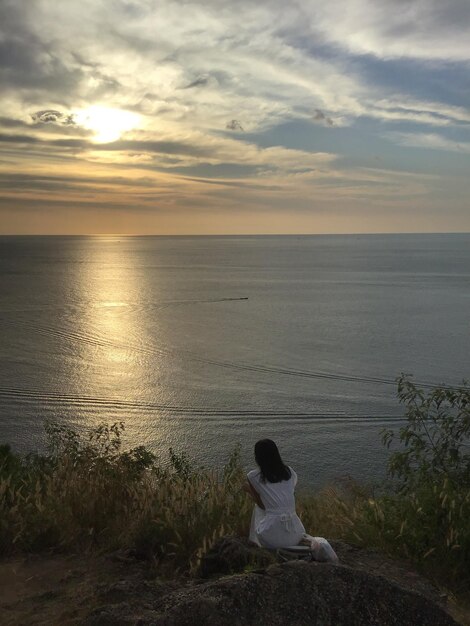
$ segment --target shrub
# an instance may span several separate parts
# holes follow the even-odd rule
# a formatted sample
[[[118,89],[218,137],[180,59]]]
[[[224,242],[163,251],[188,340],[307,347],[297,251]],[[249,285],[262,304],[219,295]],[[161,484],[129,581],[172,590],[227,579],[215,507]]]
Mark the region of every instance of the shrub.
[[[398,399],[406,408],[405,416],[407,421],[405,426],[398,432],[398,439],[404,448],[391,454],[389,462],[389,474],[399,479],[403,491],[409,492],[416,486],[429,481],[445,482],[470,489],[470,388],[464,384],[461,388],[435,388],[427,394],[403,375],[398,380]],[[389,447],[396,436],[392,430],[386,430],[383,434],[383,443]]]
[[[395,482],[395,492],[372,503],[371,508],[380,506],[383,513],[379,528],[399,550],[430,572],[444,574],[445,578],[467,584],[470,576],[470,388],[464,384],[459,388],[432,388],[427,394],[402,375],[398,380],[398,398],[405,407],[406,423],[397,434],[389,430],[383,432],[383,443],[389,447],[397,438],[402,447],[391,454],[388,466],[389,475]]]
[[[396,442],[397,447],[391,452],[388,463],[389,481],[374,489],[358,485],[352,481],[323,489],[317,496],[303,494],[298,500],[298,510],[309,533],[341,539],[368,547],[377,547],[394,556],[404,557],[414,562],[417,567],[437,580],[458,590],[468,589],[470,573],[470,389],[465,384],[458,388],[436,388],[426,392],[415,385],[405,376],[398,378],[398,398],[405,408],[405,425],[396,433],[390,430],[383,432],[383,443],[389,447]]]

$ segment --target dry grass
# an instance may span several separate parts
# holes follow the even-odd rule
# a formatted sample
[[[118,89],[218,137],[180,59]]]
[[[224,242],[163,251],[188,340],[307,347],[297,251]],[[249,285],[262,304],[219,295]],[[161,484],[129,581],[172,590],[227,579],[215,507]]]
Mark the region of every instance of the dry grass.
[[[413,563],[416,568],[439,584],[459,595],[468,594],[470,579],[470,494],[467,489],[458,489],[444,478],[441,483],[424,483],[412,493],[383,492],[376,497],[359,486],[333,487],[325,489],[315,497],[305,494],[298,499],[298,509],[305,526],[315,530],[315,534],[343,540],[360,546],[377,548],[393,557],[404,558]]]
[[[244,477],[236,450],[221,472],[194,467],[184,455],[178,455],[171,451],[169,461],[160,466],[152,455],[143,450],[127,452],[120,451],[120,427],[113,430],[103,427],[98,446],[93,432],[84,442],[69,430],[56,429],[54,434],[58,439],[50,445],[51,453],[46,457],[37,457],[21,460],[3,447],[3,462],[0,456],[0,553],[7,554],[51,548],[66,549],[100,549],[133,548],[148,557],[171,565],[172,569],[191,570],[197,563],[199,555],[216,539],[223,534],[247,534],[252,506],[242,489]]]
[[[169,461],[159,462],[143,447],[123,453],[120,446],[121,425],[97,429],[84,438],[71,431],[53,425],[49,427],[50,450],[46,456],[21,459],[4,447],[0,449],[0,553],[9,554],[53,548],[63,550],[107,550],[121,548],[133,548],[156,563],[162,572],[189,572],[196,567],[201,554],[219,537],[226,534],[247,535],[252,504],[242,489],[244,473],[236,450],[224,469],[219,472],[196,467],[184,456],[170,451]],[[460,490],[444,478],[441,484],[424,483],[412,493],[402,494],[390,492],[376,496],[354,484],[327,488],[315,495],[299,494],[298,511],[309,533],[382,549],[391,555],[406,557],[427,574],[454,587],[459,592],[468,587],[470,566],[470,494],[464,489]]]

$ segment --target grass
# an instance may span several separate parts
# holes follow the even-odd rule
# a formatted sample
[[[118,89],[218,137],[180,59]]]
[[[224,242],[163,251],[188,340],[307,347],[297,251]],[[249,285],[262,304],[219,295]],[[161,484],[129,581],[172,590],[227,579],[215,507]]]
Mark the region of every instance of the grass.
[[[7,445],[0,448],[0,554],[6,555],[18,552],[37,551],[52,548],[63,550],[111,550],[119,548],[132,548],[174,571],[190,571],[197,565],[200,555],[211,543],[224,534],[247,534],[252,505],[240,487],[244,479],[237,449],[221,472],[197,467],[184,456],[170,450],[169,459],[159,465],[153,454],[141,447],[124,453],[121,449],[122,424],[98,427],[81,438],[75,431],[52,424],[47,427],[49,446],[48,455],[21,458],[13,454]]]
[[[51,423],[47,426],[48,454],[23,457],[14,454],[8,446],[0,446],[0,555],[51,549],[64,551],[91,550],[101,551],[129,548],[154,561],[160,571],[172,575],[191,572],[197,567],[200,557],[217,538],[229,534],[247,536],[253,504],[241,488],[245,478],[237,449],[220,471],[198,467],[185,456],[170,450],[169,457],[161,461],[143,447],[124,452],[121,447],[122,424],[98,427],[81,436],[72,430]],[[424,573],[460,593],[468,589],[470,578],[470,496],[468,489],[458,487],[443,476],[440,481],[422,479],[411,491],[383,490],[378,494],[354,484],[326,488],[317,494],[302,493],[297,497],[298,513],[310,533],[382,550],[393,556],[405,557]]]
[[[397,493],[390,489],[374,496],[370,491],[352,484],[345,489],[332,487],[324,490],[317,496],[303,495],[298,501],[298,512],[305,526],[314,529],[317,535],[334,538],[365,547],[374,547],[393,557],[401,558],[413,563],[416,569],[442,586],[458,594],[468,593],[470,578],[470,494],[467,490],[451,492],[444,479],[444,484],[423,484],[420,489],[410,493]]]

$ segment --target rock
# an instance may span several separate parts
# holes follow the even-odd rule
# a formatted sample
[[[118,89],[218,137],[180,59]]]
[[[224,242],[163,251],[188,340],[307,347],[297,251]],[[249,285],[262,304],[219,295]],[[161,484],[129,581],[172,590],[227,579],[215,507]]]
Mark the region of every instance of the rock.
[[[229,537],[224,537],[213,545],[211,549],[202,557],[198,573],[199,576],[203,578],[243,572],[247,568],[255,569],[265,567],[276,562],[276,558],[273,554],[266,550],[261,549],[245,538]]]
[[[120,603],[107,606],[103,606],[93,610],[85,621],[85,626],[129,626],[137,621],[132,613],[130,605],[126,603]]]
[[[442,603],[445,598],[444,594],[428,580],[414,571],[411,565],[405,562],[390,557],[376,549],[358,547],[339,541],[331,541],[332,545],[339,558],[341,564],[350,566],[355,569],[364,570],[370,574],[383,576],[385,578],[403,588],[415,591],[431,599],[433,602]]]
[[[208,581],[201,579],[186,582],[158,583],[135,579],[129,583],[122,579],[110,585],[101,587],[97,596],[105,604],[91,614],[86,622],[90,626],[135,624],[158,626],[434,626],[455,626],[456,622],[448,615],[440,604],[438,590],[410,569],[408,565],[395,561],[376,551],[358,548],[336,541],[333,546],[340,558],[340,565],[295,560],[278,564],[274,553],[258,548],[243,538],[225,537],[216,543],[202,559],[199,574],[206,579],[218,575],[226,575],[216,580]],[[240,571],[245,573],[229,575]]]
[[[98,599],[103,602],[112,604],[113,603],[121,602],[131,596],[136,596],[140,591],[140,585],[131,580],[127,580],[120,580],[114,583],[108,584],[107,583],[98,585],[95,593]]]
[[[376,576],[346,566],[302,561],[292,561],[284,564],[271,566],[262,572],[238,575],[179,591],[165,598],[159,613],[151,623],[155,626],[254,626],[260,625],[283,626],[456,626],[456,622],[438,605],[419,593],[406,590],[380,576]]]

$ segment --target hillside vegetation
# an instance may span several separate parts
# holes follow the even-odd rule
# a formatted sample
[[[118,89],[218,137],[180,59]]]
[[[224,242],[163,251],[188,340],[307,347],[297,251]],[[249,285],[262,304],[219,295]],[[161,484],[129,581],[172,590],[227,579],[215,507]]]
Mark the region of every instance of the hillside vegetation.
[[[122,444],[123,424],[103,425],[81,434],[58,423],[48,423],[46,427],[47,449],[45,454],[16,455],[7,444],[0,447],[0,555],[55,549],[62,551],[103,551],[127,548],[152,561],[162,574],[172,576],[194,571],[202,554],[222,535],[247,535],[253,504],[242,489],[245,473],[240,462],[239,450],[235,449],[224,468],[217,470],[197,466],[186,455],[170,450],[167,459],[159,459],[143,446],[124,451]],[[303,493],[298,496],[298,513],[310,533],[367,546],[375,546],[390,554],[407,558],[423,572],[460,593],[469,588],[470,576],[470,389],[465,385],[458,389],[438,388],[425,393],[404,376],[398,380],[398,398],[404,407],[406,420],[399,432],[383,432],[383,443],[391,448],[387,482],[374,489],[351,482],[327,487],[315,494]]]

